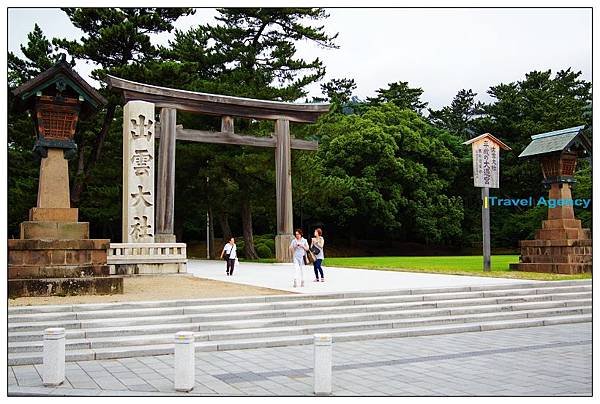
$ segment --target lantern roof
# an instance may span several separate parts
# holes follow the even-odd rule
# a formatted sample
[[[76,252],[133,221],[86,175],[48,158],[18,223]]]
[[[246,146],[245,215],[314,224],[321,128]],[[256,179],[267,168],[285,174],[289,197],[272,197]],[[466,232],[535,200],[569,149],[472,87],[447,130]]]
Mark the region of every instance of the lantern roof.
[[[494,143],[499,147],[510,152],[511,148],[503,142],[494,136],[489,133],[485,133],[462,143],[465,145],[468,145],[484,139],[488,139]]]
[[[567,151],[577,151],[582,149],[584,153],[591,155],[591,143],[584,132],[585,125],[573,127],[540,134],[531,136],[532,141],[521,153],[518,157],[529,157],[546,155],[551,154],[558,154]]]
[[[69,94],[68,96],[79,98],[82,103],[82,109],[84,113],[96,111],[102,106],[107,104],[107,100],[95,89],[91,86],[76,72],[71,67],[63,56],[55,65],[13,90],[13,94],[18,97],[20,106],[24,109],[31,109],[37,97],[43,95]]]

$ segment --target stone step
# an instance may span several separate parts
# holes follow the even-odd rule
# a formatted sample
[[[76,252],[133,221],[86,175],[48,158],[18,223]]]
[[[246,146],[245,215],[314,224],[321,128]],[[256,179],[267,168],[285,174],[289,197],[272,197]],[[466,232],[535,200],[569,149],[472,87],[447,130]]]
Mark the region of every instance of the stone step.
[[[486,323],[455,325],[427,327],[416,327],[412,329],[385,330],[359,331],[336,334],[335,340],[339,342],[344,341],[352,341],[368,339],[408,337],[445,334],[475,331],[488,331],[502,329],[534,327],[586,322],[592,322],[592,316],[591,313],[588,314],[560,316],[545,318],[531,318],[516,320],[503,320]]]
[[[350,331],[364,329],[395,328],[426,324],[436,325],[477,321],[494,321],[504,319],[509,319],[584,314],[591,312],[591,305],[579,307],[566,307],[536,310],[515,310],[504,312],[481,312],[465,314],[451,314],[449,310],[443,311],[438,310],[424,313],[416,312],[410,312],[388,313],[383,316],[375,315],[360,317],[346,317],[337,322],[326,322],[320,321],[298,325],[294,320],[291,325],[284,321],[258,324],[253,327],[242,327],[231,329],[204,331],[200,325],[200,330],[194,333],[197,341],[251,338],[258,336],[285,336],[299,334]],[[69,339],[66,343],[66,350],[73,350],[138,345],[154,345],[172,342],[173,333],[166,334],[151,334],[128,336],[114,336],[77,339]],[[43,341],[33,342],[13,342],[8,345],[9,353],[34,351],[41,352],[43,347]]]
[[[109,310],[109,311],[194,306],[210,306],[221,305],[226,306],[234,304],[253,303],[262,303],[305,300],[328,299],[345,299],[365,297],[410,295],[414,295],[467,292],[526,289],[555,288],[573,286],[591,286],[591,280],[574,280],[572,281],[531,281],[520,283],[459,287],[406,289],[360,292],[327,293],[323,294],[292,294],[246,297],[195,299],[156,301],[126,302],[94,304],[22,306],[9,307],[8,312],[9,316],[23,314],[70,312],[98,311]]]
[[[442,325],[355,331],[333,333],[334,342],[362,340],[367,339],[391,338],[471,332],[499,329],[554,325],[582,322],[590,322],[592,318],[591,314],[557,316],[546,318],[530,318],[446,325]],[[66,351],[66,361],[122,358],[154,355],[173,354],[173,343],[144,346],[88,349]],[[195,344],[197,351],[208,351],[242,349],[311,344],[313,339],[312,335],[298,335],[294,336],[259,338],[219,341],[209,341],[199,342]],[[42,358],[39,352],[9,353],[8,360],[8,366],[42,363]]]
[[[71,320],[45,321],[21,322],[13,323],[9,320],[8,326],[9,332],[25,332],[42,331],[46,328],[53,327],[62,327],[68,329],[82,329],[112,327],[127,327],[139,325],[188,323],[208,321],[230,317],[233,314],[221,312],[213,313],[209,311],[208,313],[183,315],[165,315],[130,318],[113,318],[86,320]],[[445,295],[443,297],[453,297],[448,300],[433,300],[423,301],[421,296],[401,296],[395,299],[386,298],[386,302],[375,301],[380,304],[395,304],[408,308],[431,308],[454,307],[489,304],[502,304],[580,299],[591,298],[591,292],[575,292],[572,293],[522,295],[503,297],[459,299],[455,296]],[[278,317],[287,313],[297,314],[303,312],[306,316],[310,313],[322,313],[323,307],[309,305],[310,307],[287,308],[283,307],[276,310],[232,313],[247,319],[251,318]],[[372,301],[359,300],[364,304],[347,305],[348,312],[356,312],[374,310],[379,310]],[[339,307],[328,305],[327,311],[341,310]],[[417,302],[411,302],[411,298],[417,298]],[[231,306],[229,310],[238,311]]]
[[[331,298],[311,300],[289,301],[262,303],[243,303],[219,305],[208,305],[177,307],[125,309],[75,312],[41,313],[19,314],[8,315],[8,323],[33,322],[38,321],[79,320],[112,318],[170,316],[216,312],[245,311],[272,310],[281,310],[302,307],[326,307],[348,305],[417,301],[423,301],[478,298],[514,296],[525,296],[537,294],[546,294],[584,292],[591,291],[591,286],[584,285],[582,286],[567,286],[556,288],[545,288],[513,289],[490,291],[421,294],[359,297],[353,298]]]
[[[360,306],[343,307],[330,309],[327,315],[323,315],[321,310],[305,309],[263,313],[276,313],[278,316],[263,317],[261,311],[249,316],[233,313],[229,316],[222,316],[208,317],[199,322],[192,323],[154,324],[138,326],[109,326],[102,328],[70,329],[66,331],[66,339],[76,339],[118,336],[147,335],[151,334],[172,333],[179,331],[209,331],[246,328],[259,328],[270,324],[295,325],[342,322],[350,319],[361,320],[380,320],[386,318],[397,318],[432,315],[436,313],[451,315],[527,310],[546,309],[568,307],[583,307],[591,305],[591,299],[576,299],[574,300],[533,302],[498,305],[496,300],[488,301],[484,305],[460,307],[452,307],[440,309],[434,307],[434,303],[429,303],[419,306],[413,303],[405,304],[389,304],[368,306],[366,310],[359,310]],[[43,330],[29,332],[10,332],[7,341],[12,342],[42,341],[43,337]],[[354,307],[357,311],[348,311]]]

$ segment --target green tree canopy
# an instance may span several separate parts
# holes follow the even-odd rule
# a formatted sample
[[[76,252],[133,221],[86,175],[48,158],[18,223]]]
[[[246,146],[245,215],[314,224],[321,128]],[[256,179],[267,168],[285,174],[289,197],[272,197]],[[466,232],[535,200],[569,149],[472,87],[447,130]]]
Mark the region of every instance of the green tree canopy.
[[[467,140],[479,134],[475,132],[473,124],[474,119],[481,116],[483,112],[483,103],[475,100],[476,94],[471,89],[467,90],[462,89],[456,95],[449,106],[445,106],[439,110],[428,109],[429,113],[429,120],[436,126],[445,129],[458,136],[462,139]]]
[[[447,196],[450,184],[456,174],[457,159],[456,154],[460,153],[459,139],[445,131],[434,128],[415,112],[400,108],[392,102],[369,108],[363,115],[332,114],[317,125],[321,143],[317,158],[322,168],[322,183],[318,188],[321,195],[313,208],[347,231],[393,236],[404,240],[413,238],[430,243],[451,243],[454,238],[461,234],[462,202],[459,197]]]
[[[423,89],[419,88],[410,88],[407,82],[398,81],[398,82],[388,84],[388,88],[381,88],[376,91],[377,96],[373,98],[367,98],[367,102],[371,105],[378,105],[384,103],[390,102],[402,109],[409,109],[415,112],[420,113],[426,107],[428,103],[424,102],[420,99],[423,93]]]

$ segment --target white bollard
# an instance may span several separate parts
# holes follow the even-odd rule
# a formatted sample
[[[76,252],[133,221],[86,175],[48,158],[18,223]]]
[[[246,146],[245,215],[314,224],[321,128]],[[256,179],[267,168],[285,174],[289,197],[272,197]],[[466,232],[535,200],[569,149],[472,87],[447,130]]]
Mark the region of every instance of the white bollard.
[[[44,386],[57,386],[63,383],[65,378],[65,328],[48,328],[44,330],[43,351],[43,377],[42,377]]]
[[[175,368],[174,386],[176,391],[190,392],[194,388],[195,380],[195,357],[194,332],[179,332],[175,334],[175,350],[174,354]]]
[[[332,391],[332,336],[328,334],[314,334],[314,367],[313,382],[315,395],[330,395]]]

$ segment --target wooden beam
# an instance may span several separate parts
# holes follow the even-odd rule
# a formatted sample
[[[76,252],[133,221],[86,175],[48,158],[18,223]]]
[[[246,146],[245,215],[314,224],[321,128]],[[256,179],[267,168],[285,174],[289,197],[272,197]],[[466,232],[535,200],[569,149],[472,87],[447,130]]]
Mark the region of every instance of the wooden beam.
[[[225,132],[207,131],[188,129],[183,129],[181,125],[177,125],[176,130],[176,139],[180,140],[204,143],[211,143],[250,146],[263,147],[276,147],[276,137],[265,137],[247,136]],[[291,149],[304,150],[314,151],[318,150],[318,142],[291,138]],[[161,138],[161,128],[157,123],[155,126],[155,138]]]
[[[224,132],[220,132],[204,131],[188,129],[181,129],[176,131],[178,140],[183,140],[204,143],[210,143],[236,145],[266,147],[275,147],[277,141],[272,137],[265,137],[245,136]]]
[[[318,149],[318,142],[292,138],[291,141],[291,149],[302,150],[317,151]]]
[[[150,85],[131,81],[108,75],[106,81],[111,89],[122,92],[125,103],[131,100],[142,100],[155,103],[157,108],[173,108],[186,111],[211,115],[259,119],[276,120],[281,118],[296,122],[315,122],[318,117],[329,110],[330,105],[323,103],[297,103],[263,100],[228,96],[182,90]]]

